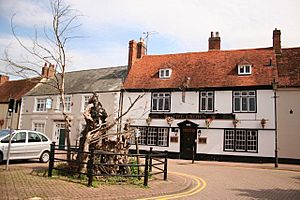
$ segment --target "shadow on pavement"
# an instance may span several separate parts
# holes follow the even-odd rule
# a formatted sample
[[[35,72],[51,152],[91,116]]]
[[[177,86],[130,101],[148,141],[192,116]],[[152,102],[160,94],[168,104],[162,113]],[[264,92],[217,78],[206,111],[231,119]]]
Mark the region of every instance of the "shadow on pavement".
[[[286,189],[268,189],[258,190],[242,189],[233,190],[241,193],[238,196],[249,197],[252,199],[260,199],[271,200],[294,199],[300,199],[300,187],[299,190],[290,189],[284,190]]]

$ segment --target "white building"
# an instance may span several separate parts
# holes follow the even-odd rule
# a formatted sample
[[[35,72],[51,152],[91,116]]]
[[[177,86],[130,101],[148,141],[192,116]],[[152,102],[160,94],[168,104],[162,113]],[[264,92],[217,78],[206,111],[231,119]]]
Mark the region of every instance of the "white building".
[[[256,49],[230,50],[220,50],[221,45],[219,33],[212,33],[209,39],[209,50],[205,52],[184,53],[164,55],[145,55],[145,46],[143,42],[129,41],[129,68],[127,77],[124,84],[125,91],[123,95],[123,110],[129,107],[130,103],[139,95],[144,95],[125,118],[131,120],[131,126],[139,128],[141,135],[139,139],[140,149],[148,151],[151,146],[155,150],[161,151],[168,150],[173,157],[187,159],[192,159],[194,153],[195,159],[228,160],[266,162],[273,162],[276,148],[275,104],[274,91],[272,85],[281,80],[278,76],[278,52],[285,51],[280,45],[280,31],[275,29],[273,33],[273,47]],[[295,146],[295,150],[300,148]]]
[[[66,108],[71,120],[71,144],[75,145],[79,139],[80,133],[85,125],[85,121],[83,115],[84,110],[88,103],[88,100],[94,91],[98,95],[102,104],[109,116],[109,121],[117,118],[119,110],[122,83],[127,71],[127,67],[112,67],[110,68],[105,68],[68,72],[66,73],[65,80]],[[62,147],[66,144],[64,124],[65,124],[61,109],[62,105],[57,90],[47,84],[41,84],[25,95],[22,99],[23,105],[22,103],[20,122],[20,128],[25,129],[36,130],[44,133],[53,141],[54,141]],[[49,108],[47,108],[47,104],[51,104]]]

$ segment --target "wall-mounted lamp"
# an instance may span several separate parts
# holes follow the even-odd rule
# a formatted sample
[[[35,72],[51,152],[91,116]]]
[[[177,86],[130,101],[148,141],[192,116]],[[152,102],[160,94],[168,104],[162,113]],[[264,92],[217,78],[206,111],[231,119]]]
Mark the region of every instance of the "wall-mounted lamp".
[[[289,112],[291,114],[293,114],[293,110],[291,108]]]
[[[201,135],[201,130],[199,130],[201,129],[197,130],[198,137],[202,136]]]

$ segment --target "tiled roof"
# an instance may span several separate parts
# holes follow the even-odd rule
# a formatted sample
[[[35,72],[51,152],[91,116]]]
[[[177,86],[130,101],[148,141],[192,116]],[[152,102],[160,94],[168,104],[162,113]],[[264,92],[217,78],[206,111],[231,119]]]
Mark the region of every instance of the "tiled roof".
[[[231,50],[212,51],[163,55],[147,55],[134,63],[129,72],[124,84],[124,89],[162,89],[166,88],[179,89],[185,84],[188,77],[190,78],[188,88],[200,88],[223,87],[250,86],[271,86],[272,81],[277,74],[276,69],[276,59],[273,48],[263,48],[261,49]],[[237,65],[243,63],[252,64],[252,75],[237,75]],[[163,68],[172,68],[172,74],[170,79],[160,79],[158,75],[158,71]]]
[[[19,99],[33,88],[39,83],[40,79],[41,78],[32,78],[34,79],[29,79],[17,80],[7,81],[4,83],[0,85],[0,102],[8,102],[10,98],[15,99]]]
[[[279,86],[284,87],[300,87],[300,48],[288,48],[286,49],[282,49],[282,52],[281,61],[279,61],[278,73],[279,79]]]
[[[127,73],[127,66],[122,66],[118,67],[102,68],[97,69],[85,70],[70,72],[65,73],[65,92],[70,94],[79,93],[103,92],[112,91],[116,91],[121,89],[123,81]],[[54,88],[46,84],[41,84],[33,90],[26,94],[32,96],[37,95],[53,95],[58,94],[58,91]],[[48,81],[54,83],[52,79]],[[60,76],[57,77],[60,78]]]

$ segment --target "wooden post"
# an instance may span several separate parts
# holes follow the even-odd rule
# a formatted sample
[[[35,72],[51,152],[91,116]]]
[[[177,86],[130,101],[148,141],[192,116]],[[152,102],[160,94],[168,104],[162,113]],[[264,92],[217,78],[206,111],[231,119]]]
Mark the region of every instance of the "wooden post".
[[[149,169],[148,163],[149,159],[149,153],[147,153],[145,159],[145,164],[144,179],[144,186],[147,186],[148,184],[148,177],[149,173],[148,169]]]
[[[149,160],[150,158],[149,163],[149,172],[152,172],[152,159],[153,147],[150,147],[150,150],[149,155],[150,153]]]
[[[88,175],[88,185],[89,187],[92,186],[93,178],[93,167],[94,163],[93,165],[94,161],[94,149],[91,149],[90,154],[89,160],[88,163],[88,167],[87,171],[88,169],[87,173],[88,171],[87,177]]]
[[[48,177],[52,177],[52,173],[54,165],[55,151],[55,142],[52,142],[52,144],[50,144],[50,157],[49,164],[48,173]]]
[[[165,151],[165,155],[164,168],[164,179],[166,182],[167,178],[167,170],[168,172],[167,167],[168,167],[167,164],[168,151]]]

